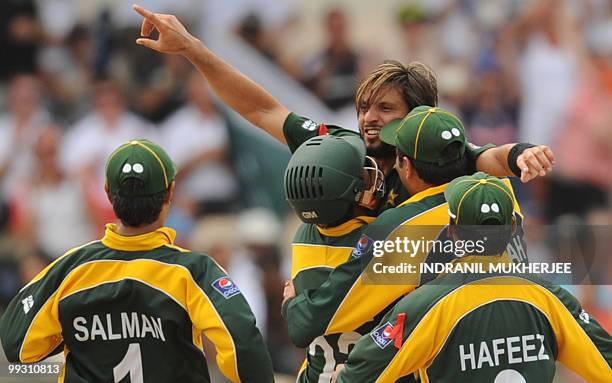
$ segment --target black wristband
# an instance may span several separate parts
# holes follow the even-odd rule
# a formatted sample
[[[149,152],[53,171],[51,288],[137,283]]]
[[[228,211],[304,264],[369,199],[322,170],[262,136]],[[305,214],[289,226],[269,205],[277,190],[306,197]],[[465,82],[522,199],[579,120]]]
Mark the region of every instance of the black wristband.
[[[526,149],[537,146],[529,143],[518,143],[511,148],[508,155],[507,161],[509,167],[513,174],[520,178],[522,170],[518,167],[517,162],[518,158]]]

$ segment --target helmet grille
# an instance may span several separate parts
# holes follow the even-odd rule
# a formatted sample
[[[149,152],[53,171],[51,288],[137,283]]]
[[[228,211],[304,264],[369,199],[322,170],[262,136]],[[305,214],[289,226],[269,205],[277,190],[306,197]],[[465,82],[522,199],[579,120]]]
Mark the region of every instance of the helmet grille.
[[[323,167],[306,165],[307,166],[302,166],[292,167],[288,169],[286,188],[286,194],[289,199],[294,200],[317,199],[325,198],[325,195],[322,181],[323,175]]]

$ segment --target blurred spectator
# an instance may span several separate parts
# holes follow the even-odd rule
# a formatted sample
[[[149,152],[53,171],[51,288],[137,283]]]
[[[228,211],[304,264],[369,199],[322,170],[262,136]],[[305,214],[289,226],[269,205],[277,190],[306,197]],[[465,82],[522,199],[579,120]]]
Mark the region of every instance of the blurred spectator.
[[[475,99],[471,109],[466,115],[466,125],[471,142],[480,145],[484,145],[488,143],[493,143],[499,145],[511,142],[516,142],[517,134],[512,105],[508,105],[504,94],[501,74],[497,69],[493,69],[481,74],[480,79],[476,85]]]
[[[440,43],[439,30],[434,27],[434,20],[433,15],[426,9],[425,4],[414,2],[399,8],[397,18],[401,31],[401,54],[404,62],[418,61],[422,62],[435,70],[439,68],[443,56],[442,47]],[[432,44],[433,40],[437,43]]]
[[[463,118],[467,108],[473,91],[473,87],[470,83],[470,74],[469,70],[465,65],[457,64],[448,64],[442,66],[437,72],[437,79],[439,98],[439,105]]]
[[[233,271],[232,277],[257,291],[251,294],[255,305],[255,309],[259,314],[261,332],[267,340],[270,330],[275,332],[283,322],[279,315],[282,296],[283,281],[279,275],[279,254],[277,245],[280,229],[280,225],[275,215],[266,209],[256,208],[242,211],[237,218],[236,226],[237,242],[241,245],[233,255],[230,267]],[[270,315],[275,319],[274,323],[267,323]],[[270,295],[273,299],[271,302],[268,298]]]
[[[189,79],[192,78],[191,74],[193,70],[191,65],[186,59],[179,55],[162,55],[162,65],[158,67],[152,72],[151,77],[147,82],[137,89],[137,94],[135,102],[135,107],[140,114],[155,123],[161,122],[178,109],[185,102],[186,94],[185,84],[189,84]]]
[[[567,1],[545,0],[526,2],[524,13],[517,26],[518,36],[525,42],[524,50],[521,54],[519,72],[522,96],[520,120],[520,141],[550,145],[555,131],[564,119],[571,95],[574,88],[577,71],[577,40],[580,34],[574,15],[570,14]]]
[[[593,28],[587,36],[587,45],[589,54],[581,72],[577,86],[570,100],[567,119],[555,136],[557,152],[557,178],[551,181],[549,216],[552,220],[562,214],[569,213],[582,216],[595,208],[607,207],[609,203],[608,193],[612,190],[612,111],[610,107],[612,103],[612,20],[606,24]]]
[[[262,24],[262,20],[257,13],[252,12],[245,16],[238,26],[238,32],[241,37],[252,46],[258,50],[264,57],[273,62],[277,62],[277,53],[273,45],[273,36],[271,36]]]
[[[75,176],[79,177],[84,186],[87,199],[91,211],[95,212],[94,223],[96,230],[103,230],[104,224],[115,220],[111,205],[103,189],[104,183],[104,169],[105,161],[115,148],[132,139],[151,138],[153,133],[150,124],[141,118],[131,113],[126,109],[123,96],[118,84],[111,79],[97,81],[94,87],[94,109],[72,127],[68,131],[61,149],[61,158],[62,166],[70,177]]]
[[[45,51],[41,64],[41,74],[50,91],[53,111],[69,122],[73,122],[87,113],[90,106],[88,102],[93,74],[92,62],[93,58],[93,48],[89,29],[85,25],[79,24],[70,31],[63,44]]]
[[[5,222],[8,214],[7,203],[9,198],[20,179],[29,177],[32,170],[33,157],[32,148],[39,135],[40,129],[50,121],[50,114],[42,107],[40,83],[36,77],[32,75],[21,74],[13,77],[9,88],[7,100],[8,111],[0,116],[0,203],[3,207],[1,215],[5,217]]]
[[[0,83],[9,79],[14,75],[21,72],[26,72],[33,73],[37,71],[37,55],[40,44],[42,40],[42,31],[37,18],[37,8],[34,0],[4,0],[0,2],[0,52],[3,52],[2,63],[0,66]]]
[[[235,268],[237,280],[246,281],[250,279],[262,293],[260,298],[265,304],[265,314],[266,324],[262,323],[262,331],[266,338],[276,372],[294,373],[296,366],[296,349],[292,345],[288,337],[286,323],[281,314],[281,306],[284,281],[281,270],[281,256],[278,244],[281,234],[281,225],[277,218],[271,211],[261,208],[253,208],[239,213],[237,224],[237,232],[241,248],[235,253],[232,264],[241,265]]]
[[[77,16],[77,0],[37,0],[36,4],[39,11],[39,16],[40,22],[49,42],[53,44],[58,44],[63,42],[76,25],[78,21]]]
[[[177,203],[190,207],[189,210],[195,215],[206,213],[227,212],[233,207],[236,195],[236,183],[230,167],[227,162],[227,156],[229,141],[228,129],[225,122],[218,112],[211,98],[206,81],[199,73],[194,71],[187,79],[187,104],[168,118],[161,130],[161,135],[164,146],[179,168],[175,198]]]
[[[307,86],[330,108],[336,110],[353,103],[354,95],[359,75],[359,55],[351,48],[348,38],[347,18],[343,10],[339,8],[334,8],[327,13],[325,20],[325,25],[327,36],[327,47],[307,64],[305,69],[304,80]]]
[[[42,130],[34,148],[35,156],[33,171],[30,178],[19,187],[12,199],[15,212],[12,223],[12,228],[17,237],[38,249],[46,259],[51,260],[60,256],[71,248],[94,239],[82,189],[78,180],[66,177],[60,166],[59,155],[62,133],[57,127],[50,126]]]

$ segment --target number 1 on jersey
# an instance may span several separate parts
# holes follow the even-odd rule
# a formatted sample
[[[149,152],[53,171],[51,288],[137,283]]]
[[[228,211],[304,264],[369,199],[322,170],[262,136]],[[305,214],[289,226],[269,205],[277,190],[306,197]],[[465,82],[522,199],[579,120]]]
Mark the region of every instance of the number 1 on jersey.
[[[118,383],[129,374],[131,383],[144,383],[141,352],[139,343],[131,343],[122,361],[113,368],[114,383]]]

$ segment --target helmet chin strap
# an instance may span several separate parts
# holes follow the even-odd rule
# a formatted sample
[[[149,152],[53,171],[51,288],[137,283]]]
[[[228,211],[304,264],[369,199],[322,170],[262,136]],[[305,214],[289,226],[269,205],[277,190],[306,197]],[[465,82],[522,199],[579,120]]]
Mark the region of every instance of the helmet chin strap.
[[[369,188],[363,191],[362,195],[357,202],[359,206],[372,210],[374,210],[378,205],[379,200],[384,196],[385,189],[384,176],[377,163],[372,157],[366,155],[366,162],[370,162],[370,166],[365,166],[364,168],[368,173],[373,172],[374,174],[374,179]]]

